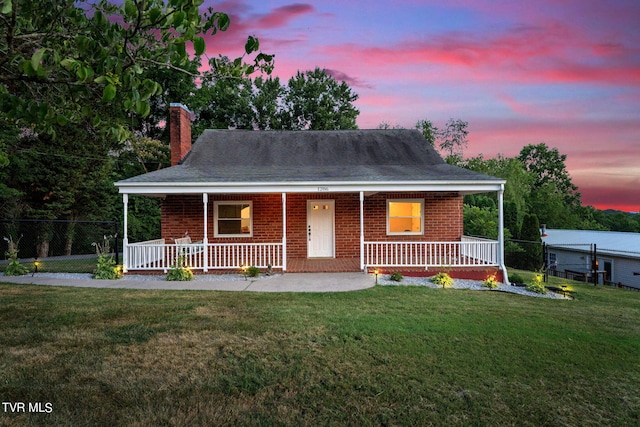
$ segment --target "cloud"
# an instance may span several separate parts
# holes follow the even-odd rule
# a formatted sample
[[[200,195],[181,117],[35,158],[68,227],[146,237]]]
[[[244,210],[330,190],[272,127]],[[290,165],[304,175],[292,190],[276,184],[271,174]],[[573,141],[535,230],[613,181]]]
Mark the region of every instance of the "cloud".
[[[433,35],[420,39],[414,36],[398,42],[380,46],[346,43],[319,47],[322,54],[339,62],[360,62],[371,68],[392,69],[404,74],[422,64],[423,74],[414,73],[412,77],[425,79],[424,68],[438,66],[437,72],[446,77],[457,77],[466,81],[487,81],[537,84],[568,82],[640,87],[640,65],[637,48],[624,46],[618,43],[604,44],[590,41],[587,35],[561,23],[549,22],[544,25],[517,25],[502,31],[449,32]]]
[[[328,68],[324,70],[332,77],[339,82],[343,81],[352,87],[357,87],[362,88],[373,89],[374,87],[373,85],[364,81],[359,78],[353,77],[345,73],[338,70],[329,69]]]
[[[285,26],[293,19],[301,15],[313,13],[315,9],[312,5],[301,3],[296,3],[279,7],[274,9],[268,13],[260,16],[256,19],[254,21],[257,27],[261,29],[264,28],[271,29]]]

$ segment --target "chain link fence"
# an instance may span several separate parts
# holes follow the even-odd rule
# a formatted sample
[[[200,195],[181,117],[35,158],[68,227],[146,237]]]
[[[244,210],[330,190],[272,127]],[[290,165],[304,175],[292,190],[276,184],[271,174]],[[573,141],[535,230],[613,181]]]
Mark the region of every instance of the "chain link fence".
[[[119,250],[119,225],[117,221],[91,221],[8,219],[0,219],[0,271],[4,271],[8,262],[8,253],[11,246],[18,250],[17,257],[30,271],[47,272],[74,272],[91,273],[96,267],[96,244],[104,244],[105,240],[109,241],[111,250],[117,261],[120,257]]]

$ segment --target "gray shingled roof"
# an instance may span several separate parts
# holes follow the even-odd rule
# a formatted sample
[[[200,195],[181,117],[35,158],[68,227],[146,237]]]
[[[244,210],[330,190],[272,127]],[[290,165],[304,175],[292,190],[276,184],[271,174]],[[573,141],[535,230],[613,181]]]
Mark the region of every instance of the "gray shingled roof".
[[[431,181],[500,182],[500,179],[446,164],[417,130],[281,131],[206,130],[195,142],[191,152],[179,165],[130,178],[115,184],[176,183],[257,183],[334,182],[388,182]]]

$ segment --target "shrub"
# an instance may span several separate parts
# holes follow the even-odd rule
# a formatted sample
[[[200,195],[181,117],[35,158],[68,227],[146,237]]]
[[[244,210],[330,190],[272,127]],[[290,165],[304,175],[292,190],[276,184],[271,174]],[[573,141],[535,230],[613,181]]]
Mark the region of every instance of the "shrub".
[[[18,251],[17,246],[21,238],[16,242],[13,241],[12,237],[6,238],[5,236],[4,240],[8,242],[8,250],[5,254],[9,261],[4,274],[7,276],[15,276],[24,275],[28,273],[28,269],[19,262],[18,257]]]
[[[401,272],[395,272],[390,275],[389,280],[397,282],[401,282],[403,280],[403,276]]]
[[[453,279],[448,275],[450,274],[443,272],[441,272],[431,278],[430,281],[437,285],[441,285],[443,288],[447,287],[451,287],[453,284]]]
[[[114,259],[110,254],[110,250],[109,237],[104,236],[103,245],[95,242],[92,245],[96,247],[96,252],[98,256],[97,267],[94,271],[93,278],[101,280],[116,280],[122,278],[122,267],[117,265]]]
[[[483,282],[483,286],[488,287],[486,288],[494,289],[498,287],[498,282],[495,274],[492,274],[487,277]]]
[[[524,283],[524,281],[523,277],[516,273],[512,273],[514,274],[509,274],[509,281],[513,283]]]
[[[27,268],[23,265],[15,258],[9,257],[9,263],[6,268],[4,274],[7,276],[18,276],[27,274],[29,272]]]
[[[176,260],[175,264],[171,266],[171,268],[167,274],[166,279],[168,281],[189,281],[194,280],[194,276],[192,271],[186,266],[185,259],[185,255],[179,255]]]
[[[107,254],[101,254],[98,258],[97,263],[97,267],[93,275],[93,279],[106,280],[116,280],[122,278],[122,274],[123,275],[121,266],[116,265],[116,263],[113,257]]]
[[[547,290],[543,282],[543,275],[541,274],[536,274],[533,282],[529,284],[526,285],[526,290],[536,293],[542,294],[546,294]]]
[[[260,273],[260,269],[258,267],[254,266],[251,266],[247,268],[247,270],[246,275],[249,277],[258,277]]]

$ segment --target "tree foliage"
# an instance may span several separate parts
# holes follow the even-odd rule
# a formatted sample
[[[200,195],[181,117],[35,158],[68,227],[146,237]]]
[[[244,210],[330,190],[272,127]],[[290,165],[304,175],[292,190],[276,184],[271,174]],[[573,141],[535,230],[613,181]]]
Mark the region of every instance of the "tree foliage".
[[[519,268],[533,271],[537,271],[541,269],[543,264],[542,255],[542,242],[540,232],[540,223],[538,217],[534,214],[526,214],[519,234],[523,247],[524,252],[521,257]]]
[[[285,128],[292,129],[327,130],[356,129],[356,119],[359,112],[352,103],[358,99],[358,95],[353,92],[346,82],[339,82],[323,69],[317,68],[312,71],[299,72],[289,80],[284,97],[284,106],[288,123],[285,124]]]
[[[61,126],[86,120],[94,126],[109,132],[115,138],[122,141],[129,135],[123,121],[106,120],[92,107],[102,104],[109,104],[128,115],[148,116],[150,112],[149,100],[164,90],[149,72],[160,67],[188,72],[189,57],[188,48],[192,48],[197,57],[206,49],[204,36],[226,30],[231,22],[227,14],[210,10],[201,15],[199,11],[200,1],[184,0],[173,0],[167,3],[159,0],[143,1],[125,0],[120,4],[107,1],[44,0],[36,2],[25,0],[4,0],[0,9],[0,51],[4,52],[0,59],[0,110],[19,125],[54,136]],[[257,68],[270,72],[273,66],[273,56],[257,53],[252,63],[246,63],[239,57],[224,71],[235,75],[250,73]],[[250,36],[244,49],[248,55],[259,51],[258,39]]]
[[[316,69],[313,71],[299,72],[284,85],[276,78],[257,77],[253,80],[249,78],[235,78],[231,79],[207,72],[203,77],[201,87],[195,91],[190,103],[195,113],[194,130],[194,137],[206,129],[234,128],[239,129],[280,130],[326,130],[355,129],[358,112],[353,103],[358,97],[345,82],[338,82],[324,70]],[[222,66],[230,62],[227,58],[221,57],[215,61]]]
[[[455,164],[462,160],[463,152],[468,143],[467,137],[468,135],[468,122],[458,119],[451,118],[443,129],[437,130],[437,139],[440,150],[448,154],[445,159],[448,163]]]
[[[565,163],[567,157],[566,154],[560,154],[557,148],[549,148],[544,142],[536,145],[527,145],[520,152],[518,158],[523,164],[527,171],[531,172],[535,178],[533,185],[534,189],[543,189],[544,192],[550,192],[557,193],[568,206],[580,206],[580,194],[577,187],[572,182]]]

